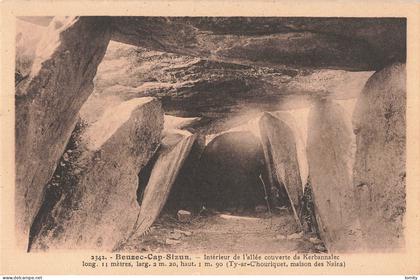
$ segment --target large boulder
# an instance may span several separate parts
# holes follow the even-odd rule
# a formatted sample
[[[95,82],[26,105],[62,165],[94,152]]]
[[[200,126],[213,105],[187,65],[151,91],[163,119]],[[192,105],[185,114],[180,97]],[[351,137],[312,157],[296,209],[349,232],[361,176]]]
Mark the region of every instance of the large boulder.
[[[234,132],[227,132],[215,137],[205,148],[199,162],[196,179],[196,184],[200,189],[200,193],[202,201],[207,207],[221,210],[231,208],[248,208],[252,209],[259,204],[265,204],[264,197],[264,187],[259,177],[264,171],[264,156],[260,141],[251,132],[245,131],[236,131]]]
[[[334,18],[275,17],[112,17],[113,30],[112,39],[120,42],[132,44],[150,49],[240,64],[268,66],[281,68],[285,66],[358,70],[376,70],[391,62],[405,60],[406,38],[406,20],[402,18]]]
[[[149,178],[139,178],[147,183],[140,195],[140,211],[135,231],[139,235],[143,234],[153,223],[160,213],[166,202],[179,172],[183,165],[185,160],[188,156],[195,139],[195,135],[185,131],[179,130],[168,130],[163,132],[164,134],[161,146],[158,151],[157,158],[152,168]]]
[[[283,121],[269,113],[264,113],[259,120],[259,124],[260,132],[266,163],[269,167],[271,176],[276,176],[278,180],[284,184],[297,223],[300,224],[299,218],[301,210],[301,205],[303,194],[303,188],[300,173],[300,169],[297,155],[296,144],[296,138],[291,128]]]
[[[129,237],[132,232],[140,210],[137,200],[138,174],[150,159],[160,143],[161,133],[163,126],[163,112],[160,104],[156,99],[148,97],[130,100],[108,110],[95,122],[79,129],[78,135],[74,136],[62,158],[54,176],[48,185],[46,198],[34,225],[31,231],[31,241],[32,249],[64,249],[77,248],[110,251],[116,248]],[[56,205],[51,205],[51,194],[55,194]]]
[[[113,40],[145,47],[149,49],[232,62],[238,64],[252,64],[278,66],[289,65],[323,68],[335,68],[357,70],[368,69],[372,70],[380,69],[391,62],[400,61],[405,61],[406,53],[406,18],[335,18],[293,17],[126,17],[112,17],[113,35]],[[24,17],[27,21],[42,25],[49,23],[50,17]]]
[[[300,175],[303,187],[305,185],[308,178],[308,169],[306,148],[307,132],[307,119],[309,113],[310,107],[300,109],[283,111],[272,112],[273,115],[278,118],[282,121],[286,123],[289,128],[293,131],[296,147],[297,159],[298,159]]]
[[[27,242],[29,228],[40,206],[44,186],[51,177],[75,126],[80,108],[93,90],[93,85],[92,81],[96,73],[97,67],[104,55],[110,38],[109,19],[101,17],[67,17],[65,18],[55,18],[49,25],[38,44],[31,70],[27,77],[17,85],[15,96],[16,116],[15,126],[16,138],[15,142],[16,156],[16,192],[15,211],[18,243],[23,247]]]
[[[353,123],[357,141],[357,149],[354,170],[354,184],[357,197],[360,221],[367,246],[376,251],[394,250],[404,246],[404,216],[406,209],[406,71],[405,64],[394,64],[374,74],[368,81],[357,102],[353,117]]]
[[[312,107],[308,117],[307,154],[309,169],[309,174],[311,182],[317,219],[320,233],[328,249],[333,252],[342,252],[360,249],[360,245],[358,241],[360,232],[355,212],[353,190],[352,177],[351,173],[354,155],[352,148],[354,145],[354,136],[352,132],[350,120],[346,117],[344,109],[338,104],[332,101],[326,100],[321,100]]]
[[[353,72],[341,70],[321,69],[315,70],[286,68],[278,69],[253,65],[242,65],[206,60],[195,57],[155,51],[111,41],[109,45],[105,56],[98,68],[98,72],[94,80],[95,88],[93,93],[87,102],[91,104],[90,110],[85,113],[88,119],[95,119],[105,108],[133,98],[152,96],[160,99],[166,114],[184,117],[193,117],[200,116],[201,120],[194,126],[206,131],[215,124],[221,121],[222,126],[217,133],[238,125],[250,118],[256,117],[261,111],[271,111],[288,109],[302,105],[293,98],[299,92],[298,100],[306,99],[309,104],[312,97],[322,95],[335,96],[342,95],[355,97],[359,94],[366,81],[373,72]],[[226,120],[233,123],[227,125]],[[232,115],[237,119],[232,121]]]

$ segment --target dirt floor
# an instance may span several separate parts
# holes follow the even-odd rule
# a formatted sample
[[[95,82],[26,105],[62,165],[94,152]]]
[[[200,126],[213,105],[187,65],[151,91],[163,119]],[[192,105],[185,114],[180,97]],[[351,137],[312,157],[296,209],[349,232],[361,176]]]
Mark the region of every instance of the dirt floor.
[[[292,214],[286,210],[274,214],[250,212],[246,213],[228,212],[207,212],[192,217],[191,221],[182,223],[178,220],[175,214],[163,214],[155,222],[148,232],[141,237],[135,238],[125,246],[123,250],[134,252],[142,252],[146,251],[157,252],[188,253],[241,253],[245,252],[260,253],[295,253],[312,252],[319,253],[326,252],[324,245],[314,234],[303,234],[299,229]]]

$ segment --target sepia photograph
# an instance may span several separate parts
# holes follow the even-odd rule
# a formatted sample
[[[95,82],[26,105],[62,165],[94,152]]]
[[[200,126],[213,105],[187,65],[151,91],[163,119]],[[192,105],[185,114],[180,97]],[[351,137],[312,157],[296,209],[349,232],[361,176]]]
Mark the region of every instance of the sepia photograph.
[[[121,251],[250,252],[335,252],[369,250],[394,250],[404,247],[403,224],[405,209],[405,91],[406,21],[400,18],[321,18],[189,17],[86,17],[71,18],[21,17],[17,19],[16,51],[16,228],[29,252],[38,250],[90,248]]]
[[[343,269],[349,265],[340,254],[406,254],[411,248],[408,242],[407,187],[407,97],[408,19],[403,16],[301,16],[103,15],[65,15],[61,13],[14,15],[14,47],[13,135],[9,135],[13,150],[12,182],[13,210],[8,210],[13,222],[8,227],[13,231],[15,251],[30,258],[41,258],[58,253],[74,254],[90,252],[78,261],[80,269],[109,267],[145,269],[166,260],[172,266],[199,269],[215,261],[215,268],[309,268],[317,265]],[[420,273],[418,263],[409,267]]]

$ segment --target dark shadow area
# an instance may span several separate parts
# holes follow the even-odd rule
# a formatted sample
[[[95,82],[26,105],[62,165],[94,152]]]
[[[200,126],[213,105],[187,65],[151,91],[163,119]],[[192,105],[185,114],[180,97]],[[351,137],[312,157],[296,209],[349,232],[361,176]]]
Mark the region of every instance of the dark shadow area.
[[[229,132],[218,136],[211,141],[205,148],[198,164],[196,180],[200,195],[200,200],[206,208],[221,210],[234,209],[245,209],[247,210],[254,209],[257,205],[267,205],[266,196],[271,197],[271,189],[267,183],[263,183],[264,179],[265,167],[263,151],[259,140],[251,132]]]
[[[320,235],[315,213],[315,207],[313,199],[312,188],[309,176],[305,185],[303,196],[302,203],[301,213],[299,214],[303,227],[304,231],[308,233],[313,233],[317,235],[320,239]]]
[[[271,211],[276,212],[280,207],[290,208],[290,203],[283,183],[278,181],[274,173],[269,176],[262,152],[262,148],[259,140],[249,132],[229,132],[218,136],[205,147],[204,137],[194,143],[190,153],[179,173],[163,210],[166,213],[175,213],[181,209],[196,213],[209,208],[213,210],[254,211],[256,206],[267,206],[267,199]]]
[[[140,171],[138,175],[138,182],[137,197],[137,201],[140,206],[142,203],[144,192],[147,185],[149,181],[151,174],[156,162],[158,159],[160,154],[161,146],[159,146],[155,152],[152,157],[147,163]]]
[[[167,201],[163,210],[165,212],[173,212],[182,209],[194,212],[200,212],[202,205],[200,198],[198,185],[201,183],[197,179],[197,169],[199,161],[205,145],[205,140],[203,135],[202,137],[196,140],[193,145],[189,154],[180,170],[176,179],[172,187]]]
[[[61,228],[56,223],[55,219],[51,215],[56,205],[60,200],[69,205],[69,207],[77,208],[77,195],[73,188],[77,184],[79,176],[75,174],[80,174],[80,170],[78,166],[73,164],[80,155],[80,151],[78,151],[78,143],[81,141],[80,136],[87,125],[81,120],[79,120],[76,125],[72,133],[62,156],[51,179],[44,188],[44,193],[41,206],[36,215],[30,229],[28,246],[27,251],[30,251],[38,236],[45,235],[56,227],[59,232]],[[69,213],[59,213],[65,215]]]
[[[44,226],[49,224],[49,214],[53,209],[62,196],[62,189],[49,186],[47,186],[43,198],[43,202],[36,216],[35,217],[29,232],[29,240],[28,245],[27,252],[30,252],[32,245],[36,239],[39,233],[40,235],[41,230]]]

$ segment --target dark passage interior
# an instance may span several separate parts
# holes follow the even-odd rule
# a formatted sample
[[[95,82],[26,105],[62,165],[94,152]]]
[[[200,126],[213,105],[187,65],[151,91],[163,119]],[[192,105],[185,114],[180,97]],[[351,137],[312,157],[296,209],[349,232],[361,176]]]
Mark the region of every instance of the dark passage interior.
[[[235,131],[221,134],[212,139],[207,145],[195,143],[189,155],[179,173],[172,187],[168,200],[165,205],[164,212],[172,212],[182,209],[198,212],[204,208],[219,211],[226,211],[240,212],[244,210],[252,211],[258,206],[267,207],[267,202],[273,210],[277,207],[288,206],[289,202],[283,185],[274,178],[275,186],[270,186],[263,150],[259,139],[248,131]],[[138,198],[140,204],[143,191],[147,184],[150,173],[156,160],[154,156],[151,161],[142,170],[139,175],[139,185]]]
[[[220,252],[229,248],[236,251],[260,250],[266,252],[277,252],[294,250],[320,252],[326,249],[321,246],[317,247],[307,240],[303,239],[303,230],[296,222],[284,185],[278,181],[276,174],[271,174],[270,180],[261,142],[259,138],[249,131],[236,131],[219,134],[205,145],[204,137],[194,143],[189,154],[179,172],[170,192],[163,209],[150,226],[137,237],[125,245],[126,249],[138,251],[146,250],[163,250],[173,252],[195,251]],[[154,168],[161,168],[162,165],[156,164],[156,154],[139,174],[139,199],[149,180],[148,177]],[[311,224],[305,224],[305,232],[318,241],[317,232],[311,230]],[[142,207],[150,202],[145,194]],[[308,223],[312,222],[311,217],[303,216]],[[150,211],[141,215],[150,216]],[[163,190],[155,190],[156,194]],[[312,206],[307,204],[305,209]]]
[[[229,132],[215,137],[205,148],[199,162],[196,179],[200,183],[196,186],[200,189],[200,198],[206,208],[213,208],[218,210],[237,209],[244,208],[251,209],[258,205],[265,205],[265,192],[260,177],[264,169],[264,162],[263,151],[258,139],[249,132]]]

